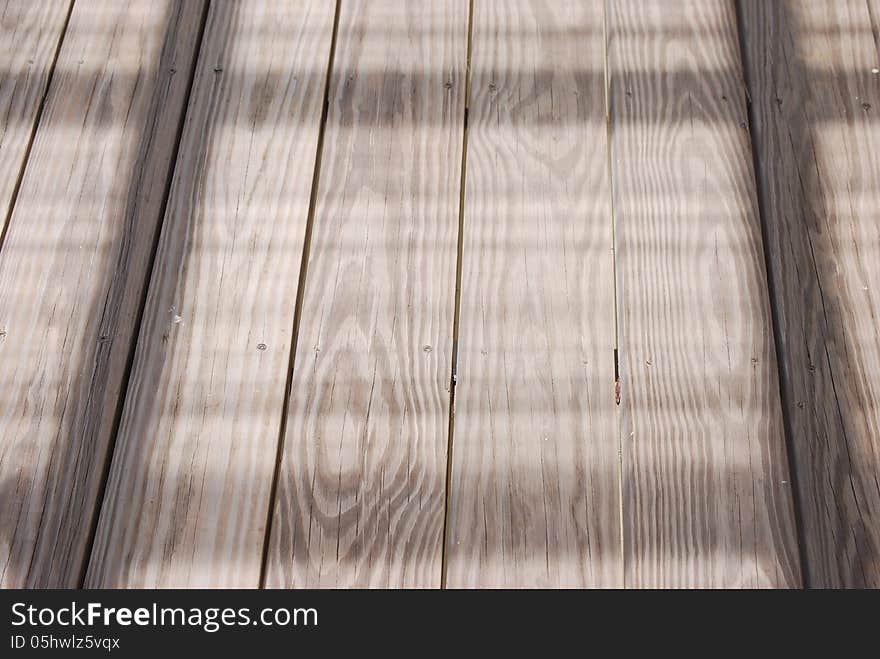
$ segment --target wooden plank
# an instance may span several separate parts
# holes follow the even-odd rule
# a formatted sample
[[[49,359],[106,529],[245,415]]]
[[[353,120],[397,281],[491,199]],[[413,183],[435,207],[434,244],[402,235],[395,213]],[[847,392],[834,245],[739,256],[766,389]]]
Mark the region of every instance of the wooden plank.
[[[6,0],[0,3],[0,237],[2,237],[24,166],[27,153],[35,130],[39,112],[70,9],[70,3],[53,0]]]
[[[872,75],[877,75],[880,70],[880,0],[868,0],[868,9],[871,22],[871,29],[876,48],[878,53],[877,60],[871,68]]]
[[[779,328],[782,367],[797,478],[809,585],[815,587],[880,587],[880,265],[880,74],[880,56],[868,7],[862,0],[835,0],[763,2],[749,0],[743,3],[743,23],[772,275]]]
[[[776,587],[800,585],[800,578],[760,226],[757,209],[734,5],[726,0],[641,1],[612,0],[609,18],[609,61],[613,135],[612,170],[617,244],[622,394],[621,425],[623,468],[625,582],[634,587]]]
[[[334,11],[333,3],[317,0],[293,3],[278,0],[260,3],[213,2],[211,6],[165,222],[153,272],[141,334],[87,581],[92,586],[258,586],[261,561],[287,374],[297,286],[317,146]]]
[[[73,11],[0,258],[0,393],[0,500],[0,568],[3,586],[78,586],[88,546],[111,435],[166,188],[202,15],[200,2],[80,0]]]
[[[290,403],[268,561],[267,585],[306,587],[349,586],[438,586],[440,581],[445,491],[446,454],[468,19],[468,0],[402,3],[392,0],[353,0],[342,2],[328,121]]]
[[[448,544],[448,585],[455,587],[605,587],[621,585],[618,460],[614,387],[614,295],[611,212],[607,165],[604,81],[604,16],[602,3],[570,0],[554,3],[517,2],[475,4],[459,338]]]

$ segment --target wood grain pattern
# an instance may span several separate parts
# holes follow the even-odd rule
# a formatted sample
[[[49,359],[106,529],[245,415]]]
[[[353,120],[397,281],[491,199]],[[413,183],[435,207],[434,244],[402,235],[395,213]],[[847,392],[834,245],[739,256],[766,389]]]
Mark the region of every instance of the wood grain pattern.
[[[880,290],[880,73],[880,52],[872,28],[871,4],[856,0],[779,1],[771,3],[749,0],[743,3],[743,23],[770,254],[794,462],[798,481],[809,585],[815,587],[880,587]]]
[[[734,5],[722,0],[645,1],[612,0],[609,18],[609,61],[613,132],[612,174],[617,239],[622,391],[621,430],[623,465],[625,582],[632,587],[764,587],[800,585],[800,578],[759,219],[756,204]]]
[[[199,2],[80,0],[72,14],[0,259],[0,396],[0,573],[3,586],[78,586],[90,536],[109,443],[165,191],[167,176],[178,132],[201,14]]]
[[[610,195],[607,166],[604,79],[603,3],[566,1],[551,3],[520,0],[508,3],[477,3],[475,7],[463,251],[459,346],[448,541],[448,585],[454,587],[606,587],[622,585],[616,417],[614,390],[614,292]]]
[[[440,585],[447,435],[468,17],[468,0],[437,3],[384,0],[342,1],[328,119],[288,421],[269,552],[267,585],[306,587],[419,587]]]
[[[213,2],[210,10],[176,169],[109,481],[87,579],[91,586],[257,586],[283,405],[298,280],[320,124],[325,75],[332,36],[334,5],[323,0],[295,2],[277,0],[257,3]]]
[[[13,197],[23,169],[28,148],[35,130],[38,114],[68,15],[71,3],[54,0],[4,0],[0,5],[0,238],[10,213]]]

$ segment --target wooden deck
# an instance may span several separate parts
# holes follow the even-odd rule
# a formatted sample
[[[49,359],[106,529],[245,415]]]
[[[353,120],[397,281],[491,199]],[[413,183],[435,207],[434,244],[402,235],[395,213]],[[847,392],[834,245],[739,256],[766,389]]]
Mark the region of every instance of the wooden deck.
[[[0,0],[0,584],[4,587],[880,587],[880,0],[413,0]]]

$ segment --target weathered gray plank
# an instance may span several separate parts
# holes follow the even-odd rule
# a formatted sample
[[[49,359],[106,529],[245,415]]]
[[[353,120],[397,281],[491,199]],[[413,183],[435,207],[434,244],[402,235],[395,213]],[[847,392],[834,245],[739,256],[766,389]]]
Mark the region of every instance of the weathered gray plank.
[[[616,416],[614,392],[614,292],[611,209],[607,165],[604,80],[604,3],[568,0],[553,3],[519,2],[475,4],[472,58],[472,86],[465,199],[460,325],[448,542],[448,585],[454,587],[605,587],[622,585]]]
[[[298,278],[314,167],[334,11],[332,3],[320,0],[291,3],[279,0],[257,3],[212,2],[147,303],[129,390],[87,580],[93,586],[257,586],[281,419]]]
[[[89,541],[109,444],[166,189],[166,182],[179,128],[202,15],[202,3],[140,0],[79,0],[73,11],[0,258],[0,443],[0,578],[3,586],[78,586]]]
[[[769,250],[794,463],[797,476],[809,585],[816,587],[880,587],[880,295],[880,55],[869,9],[878,5],[860,0],[764,1],[745,0],[742,15]]]
[[[343,0],[341,11],[326,133],[285,440],[269,553],[268,586],[325,587],[423,587],[440,585],[447,436],[465,78],[468,0],[399,3],[395,0]]]
[[[800,580],[769,304],[750,148],[734,4],[725,0],[611,0],[609,60],[613,137],[612,170],[617,244],[622,394],[623,520],[626,586],[638,587],[796,587]]]
[[[40,108],[62,36],[71,3],[54,0],[6,0],[0,3],[0,237],[10,213],[14,195],[25,164],[25,159],[35,130]]]

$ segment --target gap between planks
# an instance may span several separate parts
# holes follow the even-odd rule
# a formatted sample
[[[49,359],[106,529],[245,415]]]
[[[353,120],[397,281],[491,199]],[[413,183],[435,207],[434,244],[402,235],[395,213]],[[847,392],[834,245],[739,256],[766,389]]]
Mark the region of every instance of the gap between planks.
[[[620,350],[619,288],[618,280],[619,274],[617,256],[617,225],[616,221],[613,168],[613,125],[612,120],[613,114],[611,88],[611,73],[609,57],[609,0],[604,0],[603,5],[603,31],[604,53],[603,68],[604,80],[606,135],[606,172],[610,193],[608,201],[611,230],[613,305],[614,340],[613,357],[613,383],[616,408],[615,413],[617,462],[619,555],[620,580],[621,588],[626,588],[625,549],[625,518],[624,511],[622,421],[621,405]]]
[[[279,478],[283,459],[286,433],[294,374],[296,355],[305,289],[320,178],[324,142],[329,111],[329,93],[333,70],[337,43],[341,4],[341,0],[335,0],[335,9],[330,48],[323,92],[322,109],[316,148],[315,165],[312,179],[299,278],[290,345],[289,363],[284,395],[276,458],[268,505],[260,571],[259,588],[265,588],[270,548],[270,543]]]
[[[474,0],[470,0],[469,5],[465,79],[465,91],[459,199],[459,221],[457,243],[457,253],[453,332],[449,414],[446,465],[446,485],[441,558],[441,572],[440,589],[446,589],[449,533],[449,513],[451,502],[451,485],[453,460],[455,393],[457,381],[457,369],[461,298],[463,245],[465,221],[465,200],[470,102],[471,88],[471,72],[473,37]]]

